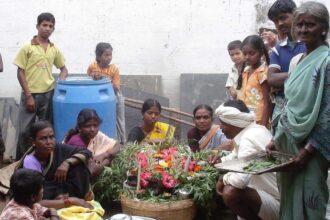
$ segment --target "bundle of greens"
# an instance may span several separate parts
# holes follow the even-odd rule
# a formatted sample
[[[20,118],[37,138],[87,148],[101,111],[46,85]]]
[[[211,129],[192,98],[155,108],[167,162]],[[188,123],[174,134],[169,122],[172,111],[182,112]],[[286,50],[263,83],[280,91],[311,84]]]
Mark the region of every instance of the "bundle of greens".
[[[270,168],[276,165],[282,164],[280,160],[275,158],[275,157],[270,156],[266,156],[266,157],[259,158],[254,160],[250,162],[247,166],[243,167],[243,170],[246,171],[252,172],[256,172]]]

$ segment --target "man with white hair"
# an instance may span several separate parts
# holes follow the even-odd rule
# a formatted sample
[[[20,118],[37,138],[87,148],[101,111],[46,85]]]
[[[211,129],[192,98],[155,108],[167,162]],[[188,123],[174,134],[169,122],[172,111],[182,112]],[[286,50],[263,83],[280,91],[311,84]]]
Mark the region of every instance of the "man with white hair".
[[[274,173],[268,173],[260,175],[255,175],[229,172],[220,177],[217,183],[216,188],[217,193],[223,197],[224,203],[240,217],[244,219],[263,219],[272,220],[279,219],[279,195],[276,182],[276,178]],[[255,117],[254,113],[249,111],[245,104],[240,100],[229,100],[215,110],[215,114],[219,117],[221,129],[228,139],[232,139],[234,145],[234,149],[231,154],[221,158],[221,162],[232,160],[248,156],[265,150],[266,145],[271,141],[272,136],[269,130],[263,126],[255,123]],[[210,162],[213,163],[219,158],[212,158]]]

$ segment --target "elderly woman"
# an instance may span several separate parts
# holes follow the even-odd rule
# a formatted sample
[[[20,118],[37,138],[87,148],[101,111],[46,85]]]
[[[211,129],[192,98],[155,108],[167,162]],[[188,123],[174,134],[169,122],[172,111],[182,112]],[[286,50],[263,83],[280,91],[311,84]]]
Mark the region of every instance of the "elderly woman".
[[[141,142],[150,143],[157,143],[166,142],[170,143],[173,139],[175,130],[175,127],[165,123],[159,122],[161,110],[161,105],[157,100],[153,99],[146,99],[143,104],[141,111],[143,120],[143,124],[135,127],[130,131],[127,140],[129,142],[143,143]]]
[[[197,106],[193,111],[193,120],[195,127],[190,129],[187,133],[188,143],[192,151],[199,151],[204,149],[225,150],[232,150],[231,141],[227,140],[227,139],[218,125],[213,124],[213,110],[210,106],[202,104]]]
[[[316,2],[305,2],[295,11],[293,21],[293,32],[298,39],[305,43],[307,51],[305,55],[301,58],[295,69],[291,72],[289,77],[285,84],[284,92],[286,99],[286,104],[283,109],[275,133],[274,141],[268,147],[269,151],[275,148],[281,152],[295,154],[296,157],[291,166],[286,168],[278,175],[281,192],[281,204],[280,219],[325,219],[326,207],[329,195],[327,184],[326,182],[328,173],[330,154],[330,127],[329,123],[330,119],[330,51],[326,41],[329,28],[329,13],[327,9],[323,4]]]
[[[35,170],[43,174],[44,178],[43,190],[43,199],[40,203],[46,207],[59,208],[63,208],[72,205],[77,205],[87,207],[91,206],[85,201],[93,199],[90,189],[90,185],[89,172],[86,166],[86,161],[90,158],[91,154],[87,149],[80,148],[76,148],[66,145],[55,143],[54,131],[50,123],[46,121],[38,121],[31,126],[30,131],[33,146],[25,154],[22,159],[22,163],[20,166],[29,169]]]

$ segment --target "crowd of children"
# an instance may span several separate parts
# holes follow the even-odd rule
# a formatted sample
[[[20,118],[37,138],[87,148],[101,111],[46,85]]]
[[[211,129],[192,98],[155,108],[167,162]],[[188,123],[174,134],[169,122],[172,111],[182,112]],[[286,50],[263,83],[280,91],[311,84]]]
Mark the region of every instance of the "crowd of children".
[[[274,173],[255,176],[230,173],[220,177],[215,188],[218,194],[223,197],[225,204],[229,207],[240,217],[247,219],[322,219],[325,214],[325,205],[328,199],[328,190],[325,183],[329,166],[329,101],[330,94],[328,87],[330,67],[329,48],[326,41],[329,30],[329,12],[323,4],[315,2],[307,2],[297,9],[296,4],[291,0],[276,0],[268,11],[268,17],[274,24],[277,29],[270,32],[262,31],[257,35],[251,35],[242,40],[236,40],[229,43],[227,48],[234,65],[229,73],[226,85],[229,100],[215,111],[220,120],[220,126],[213,124],[213,109],[207,105],[197,106],[193,112],[195,127],[188,132],[189,144],[193,151],[212,149],[232,150],[231,154],[221,158],[210,158],[210,163],[235,159],[260,151],[277,149],[286,153],[297,154],[291,167],[278,175],[279,193],[277,188]],[[112,156],[119,151],[119,145],[126,142],[123,96],[120,89],[120,77],[117,65],[111,64],[113,48],[109,43],[102,42],[97,44],[95,52],[97,60],[88,66],[87,74],[96,80],[105,77],[111,79],[117,99],[117,127],[118,141],[109,138],[99,131],[101,121],[94,109],[83,109],[78,116],[76,128],[71,130],[64,143],[79,146],[70,150],[65,145],[55,143],[54,132],[51,125],[43,120],[52,121],[52,99],[55,83],[51,70],[53,65],[60,69],[59,79],[64,80],[68,74],[63,54],[49,39],[55,28],[55,17],[49,13],[43,13],[38,16],[37,23],[38,34],[26,45],[21,48],[13,62],[17,67],[17,77],[22,88],[21,101],[19,109],[19,135],[17,149],[17,159],[24,157],[23,168],[16,171],[11,177],[10,184],[12,199],[0,215],[0,219],[35,219],[42,218],[59,219],[55,209],[42,207],[38,202],[42,201],[43,187],[54,187],[45,189],[45,198],[58,199],[58,203],[42,203],[49,207],[66,207],[74,203],[67,198],[74,189],[69,192],[64,192],[66,198],[58,197],[62,192],[49,197],[48,193],[55,193],[60,187],[52,182],[53,178],[62,185],[67,182],[69,169],[77,168],[82,164],[88,166],[88,159],[92,157],[92,162],[103,166],[95,172],[97,177],[103,167],[110,164]],[[143,124],[136,127],[128,134],[128,141],[155,143],[172,140],[175,127],[159,122],[161,106],[157,100],[147,98],[142,107]],[[89,189],[89,179],[80,184],[82,189],[76,201],[89,201],[94,197]],[[39,127],[32,138],[28,128]],[[0,125],[0,155],[3,150]],[[3,68],[0,55],[0,72]],[[65,157],[59,151],[68,152]],[[77,180],[80,170],[72,181]],[[298,173],[292,173],[290,169],[295,169]],[[309,100],[311,106],[302,100]],[[306,86],[301,88],[300,82]],[[30,146],[29,154],[25,154]],[[294,210],[296,205],[300,210]]]

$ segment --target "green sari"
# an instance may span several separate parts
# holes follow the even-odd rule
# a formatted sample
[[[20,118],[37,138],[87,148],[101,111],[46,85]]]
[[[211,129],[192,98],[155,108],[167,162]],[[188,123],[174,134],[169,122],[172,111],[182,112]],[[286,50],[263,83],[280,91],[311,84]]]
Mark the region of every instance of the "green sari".
[[[296,154],[308,143],[312,144],[317,150],[317,151],[304,169],[293,172],[282,172],[278,173],[278,178],[281,197],[280,219],[297,219],[301,220],[306,219],[324,219],[329,195],[328,188],[326,182],[328,172],[330,155],[330,87],[330,49],[326,46],[320,46],[303,59],[291,73],[285,84],[285,91],[286,102],[281,114],[275,133],[275,143],[279,151],[287,153]]]

